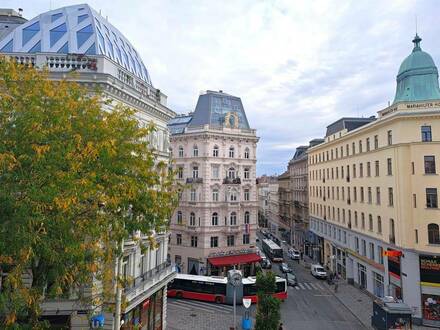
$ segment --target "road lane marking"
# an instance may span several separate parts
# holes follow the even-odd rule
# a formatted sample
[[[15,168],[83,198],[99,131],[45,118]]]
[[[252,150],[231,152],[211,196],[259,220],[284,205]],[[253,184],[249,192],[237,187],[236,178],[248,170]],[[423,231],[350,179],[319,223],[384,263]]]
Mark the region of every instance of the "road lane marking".
[[[316,286],[320,289],[324,289],[324,287],[319,283],[315,283]]]
[[[319,288],[315,285],[317,284],[311,283],[308,284],[313,288],[317,290],[319,290]]]
[[[312,289],[313,288],[309,287],[309,283],[304,283],[304,285],[307,289],[312,290]]]
[[[296,291],[297,290],[299,290],[301,289],[297,286],[299,285],[295,286]]]

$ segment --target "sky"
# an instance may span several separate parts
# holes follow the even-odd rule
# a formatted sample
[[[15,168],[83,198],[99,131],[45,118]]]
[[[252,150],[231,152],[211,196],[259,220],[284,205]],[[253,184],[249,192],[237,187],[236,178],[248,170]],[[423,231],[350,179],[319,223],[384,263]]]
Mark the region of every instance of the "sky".
[[[201,91],[218,89],[241,98],[250,124],[260,138],[257,150],[257,174],[282,174],[298,145],[307,145],[311,139],[323,137],[327,126],[343,116],[371,116],[394,100],[396,74],[401,63],[411,51],[416,28],[422,39],[421,48],[431,54],[437,64],[440,60],[440,26],[438,22],[440,3],[436,0],[417,1],[413,0],[293,1],[219,0],[89,0],[89,4],[124,34],[140,54],[150,74],[153,84],[168,96],[168,107],[178,113],[193,111]],[[30,19],[42,12],[68,5],[83,3],[85,1],[43,0],[1,0],[0,6],[4,8],[23,8],[23,15]]]

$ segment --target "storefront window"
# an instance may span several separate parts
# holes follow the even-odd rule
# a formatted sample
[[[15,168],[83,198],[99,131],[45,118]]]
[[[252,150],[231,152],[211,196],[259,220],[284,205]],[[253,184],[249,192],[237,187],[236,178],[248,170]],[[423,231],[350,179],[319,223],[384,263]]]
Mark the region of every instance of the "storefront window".
[[[383,297],[384,295],[384,280],[383,276],[377,273],[373,272],[373,276],[374,294],[378,297]]]
[[[423,317],[425,320],[436,321],[440,321],[440,296],[436,295],[426,294],[422,294],[422,299]]]

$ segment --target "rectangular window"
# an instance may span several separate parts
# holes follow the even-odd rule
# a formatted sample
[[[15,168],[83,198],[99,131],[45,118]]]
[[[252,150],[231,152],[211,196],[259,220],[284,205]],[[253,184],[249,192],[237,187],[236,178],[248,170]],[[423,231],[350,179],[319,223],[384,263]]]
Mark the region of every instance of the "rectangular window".
[[[353,187],[353,198],[354,202],[357,202],[357,187]]]
[[[370,259],[374,261],[375,259],[375,249],[374,244],[370,242],[369,245]]]
[[[371,214],[369,214],[369,231],[373,231],[373,218]]]
[[[417,199],[416,194],[413,194],[413,207],[416,208],[417,208]]]
[[[413,176],[415,173],[415,169],[414,162],[411,162],[411,170]]]
[[[437,192],[437,188],[426,188],[426,198],[427,208],[437,208],[438,206]]]
[[[416,228],[415,233],[415,242],[417,245],[418,241],[418,231]]]
[[[217,166],[213,166],[212,169],[212,178],[214,179],[218,179],[219,177],[219,167]]]
[[[372,204],[372,191],[371,187],[368,187],[368,203],[371,204]]]
[[[388,189],[388,200],[389,198],[388,204],[389,206],[393,206],[394,205],[393,196],[393,189],[394,188],[390,187]]]
[[[181,245],[182,243],[182,234],[176,234],[176,245]]]
[[[353,142],[352,145],[352,155],[355,155],[355,149],[356,151],[355,146],[355,142]]]
[[[366,256],[366,249],[367,251],[366,246],[366,242],[363,238],[361,241],[362,252],[361,250],[361,252],[363,256]]]
[[[375,161],[375,176],[378,177],[380,173],[379,174],[380,170],[379,165],[379,161]]]
[[[364,187],[360,187],[360,202],[362,202],[363,204],[364,200]]]
[[[362,153],[363,151],[362,140],[359,140],[359,153]]]
[[[435,156],[424,156],[424,162],[425,174],[435,174],[436,172],[435,160]]]
[[[194,189],[193,188],[190,192],[190,200],[194,202],[195,200],[196,202],[196,190]]]
[[[361,177],[362,179],[363,175],[363,163],[360,163],[359,166],[359,177]]]
[[[353,164],[353,178],[356,178],[356,164]]]
[[[178,179],[183,179],[183,167],[178,167],[177,173]]]
[[[371,163],[369,162],[367,162],[367,177],[371,177]]]
[[[367,138],[366,141],[366,150],[367,152],[370,151],[370,138]]]
[[[377,149],[378,149],[379,146],[378,135],[375,135],[374,138],[374,148]]]
[[[191,247],[197,247],[198,243],[198,237],[196,236],[191,236]]]
[[[380,191],[380,187],[376,187],[376,204],[379,205],[381,204],[381,198]]]
[[[383,254],[383,248],[380,246],[378,246],[378,260],[380,264],[383,264],[384,263]]]
[[[387,175],[392,175],[392,160],[391,158],[387,158]]]
[[[198,166],[194,166],[193,169],[193,178],[198,178]]]
[[[236,245],[234,244],[235,236],[233,235],[228,235],[227,238],[227,245],[228,247]]]
[[[216,189],[214,189],[212,193],[212,197],[213,201],[217,202],[219,198],[219,191]]]
[[[432,140],[431,126],[422,126],[421,129],[422,141],[425,142],[431,142]]]
[[[357,237],[355,237],[355,249],[358,254],[359,254],[359,238]]]
[[[243,234],[243,244],[249,244],[250,240],[250,235],[248,234]]]
[[[210,239],[210,247],[213,248],[218,247],[218,237],[216,236],[212,237]]]
[[[382,225],[381,218],[379,215],[377,218],[377,230],[379,234],[382,234]]]
[[[388,130],[387,135],[387,139],[388,145],[392,145],[393,143],[392,134],[392,130]]]
[[[249,189],[245,189],[244,192],[244,199],[245,201],[249,201],[250,197],[250,194]]]

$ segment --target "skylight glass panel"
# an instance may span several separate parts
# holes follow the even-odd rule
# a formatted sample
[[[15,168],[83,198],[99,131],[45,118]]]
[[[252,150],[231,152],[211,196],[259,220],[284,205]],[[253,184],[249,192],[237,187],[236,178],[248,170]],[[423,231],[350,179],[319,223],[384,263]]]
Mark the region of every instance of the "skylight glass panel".
[[[95,44],[94,42],[85,53],[87,55],[96,55],[96,51]]]
[[[34,53],[41,52],[41,40],[37,42],[29,51],[29,53]]]
[[[56,52],[58,53],[67,54],[69,53],[68,42],[67,42]]]
[[[58,14],[53,14],[51,17],[51,22],[54,22],[55,21],[63,15],[62,13],[56,13]]]
[[[97,32],[99,43],[99,44],[101,51],[102,54],[105,54],[105,44],[104,39],[101,33],[98,28]]]
[[[11,39],[0,51],[3,52],[12,52],[13,50],[13,39]]]
[[[64,23],[50,30],[50,47],[52,47],[65,35],[67,31],[66,24]]]
[[[22,33],[22,47],[40,31],[40,25],[39,20],[31,25],[25,28],[23,28]]]
[[[78,16],[77,20],[77,24],[78,24],[87,19],[89,16],[88,14],[85,14]]]

